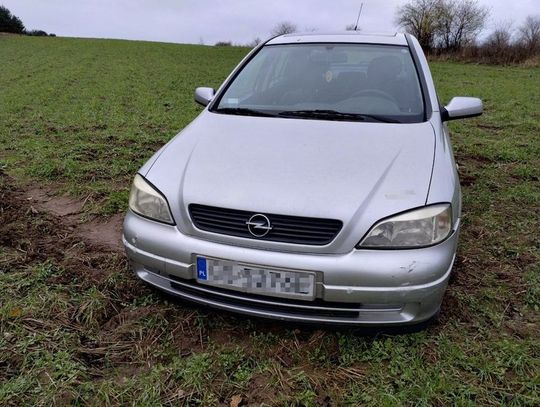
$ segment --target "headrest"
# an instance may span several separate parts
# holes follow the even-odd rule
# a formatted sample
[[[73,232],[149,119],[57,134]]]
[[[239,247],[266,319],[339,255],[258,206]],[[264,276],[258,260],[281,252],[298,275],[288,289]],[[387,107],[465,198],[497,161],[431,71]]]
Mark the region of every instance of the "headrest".
[[[401,73],[402,69],[402,61],[399,57],[395,56],[383,56],[375,58],[371,61],[368,68],[367,75],[370,80],[381,81],[385,81],[394,79]]]

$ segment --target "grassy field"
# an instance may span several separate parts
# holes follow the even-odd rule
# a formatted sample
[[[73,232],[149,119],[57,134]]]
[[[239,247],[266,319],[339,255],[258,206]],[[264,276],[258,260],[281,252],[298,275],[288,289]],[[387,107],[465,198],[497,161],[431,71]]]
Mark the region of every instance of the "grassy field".
[[[0,37],[0,405],[252,405],[441,405],[540,405],[540,68],[496,67],[433,62],[432,68],[442,101],[456,94],[482,97],[487,111],[481,118],[451,124],[455,152],[460,168],[464,198],[463,228],[457,263],[438,323],[419,333],[396,335],[286,325],[231,315],[173,301],[150,290],[132,276],[122,254],[84,238],[62,218],[36,208],[27,200],[27,191],[38,185],[81,202],[81,222],[106,219],[125,210],[131,178],[144,161],[200,112],[192,101],[193,88],[204,85],[217,87],[248,49],[119,41],[48,38]]]

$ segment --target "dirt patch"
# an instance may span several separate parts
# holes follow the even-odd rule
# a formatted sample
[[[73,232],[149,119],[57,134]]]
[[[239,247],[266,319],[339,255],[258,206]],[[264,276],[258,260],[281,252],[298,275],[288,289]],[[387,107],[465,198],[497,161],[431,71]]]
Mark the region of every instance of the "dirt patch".
[[[269,381],[267,375],[261,374],[257,374],[249,382],[247,394],[246,401],[248,405],[260,405],[268,400],[268,393],[271,392],[269,388]]]
[[[462,152],[456,154],[456,161],[459,167],[470,167],[474,168],[475,167],[480,168],[486,165],[491,164],[495,161],[489,157],[477,155],[473,155],[466,153],[460,153]]]
[[[81,214],[85,202],[64,196],[59,196],[51,189],[47,189],[43,187],[31,187],[26,194],[27,198],[30,203],[31,207],[40,210],[51,213],[57,216],[64,217]]]
[[[51,283],[66,285],[75,283],[83,290],[104,282],[108,277],[110,270],[116,270],[127,267],[120,240],[121,232],[121,214],[105,221],[97,220],[83,222],[82,211],[85,202],[68,197],[57,195],[56,191],[38,187],[31,188],[22,192],[8,176],[0,172],[0,243],[3,253],[3,262],[13,268],[28,268],[33,263],[52,262],[62,267],[63,272],[48,277]]]
[[[150,292],[129,273],[124,255],[117,251],[113,241],[91,238],[84,232],[92,228],[93,222],[81,223],[80,212],[83,204],[73,199],[54,195],[45,189],[35,188],[28,192],[19,190],[8,177],[0,172],[0,245],[1,253],[0,272],[21,274],[21,278],[35,283],[40,277],[53,290],[59,291],[58,301],[49,305],[43,312],[46,317],[35,315],[18,315],[21,325],[31,333],[60,329],[76,333],[77,355],[90,368],[96,368],[101,372],[107,359],[130,363],[136,356],[134,350],[136,343],[127,332],[141,328],[136,321],[143,320],[145,316],[156,314],[155,310],[143,308],[133,313],[126,310],[126,306],[134,301],[137,297],[146,295]],[[6,350],[9,357],[4,361],[11,375],[19,375],[20,357],[14,341]],[[112,221],[96,222],[100,228],[116,223],[120,226],[120,216]],[[22,297],[33,285],[23,285],[17,294]],[[0,368],[0,381],[4,374]],[[42,272],[42,278],[35,274]]]
[[[74,235],[86,241],[112,251],[121,252],[123,249],[121,238],[122,230],[123,214],[117,214],[107,219],[95,218],[87,221],[83,217],[83,210],[87,199],[78,199],[59,194],[58,190],[54,187],[48,188],[41,186],[30,186],[24,194],[30,205],[30,210],[36,212],[43,212],[51,214],[57,217],[65,226],[69,227]]]
[[[493,124],[485,123],[480,123],[476,124],[476,127],[479,128],[491,131],[491,132],[495,132],[504,130],[504,128],[502,126]]]
[[[138,321],[153,314],[152,313],[156,311],[149,307],[142,307],[132,310],[123,310],[117,314],[112,317],[109,321],[102,326],[102,329],[106,331],[118,333],[125,332],[130,332],[133,328],[134,324],[138,323]]]
[[[121,238],[122,232],[123,214],[117,214],[104,221],[98,219],[78,225],[77,232],[80,236],[84,236],[88,240],[96,244],[107,247],[115,251],[122,251],[123,247]]]

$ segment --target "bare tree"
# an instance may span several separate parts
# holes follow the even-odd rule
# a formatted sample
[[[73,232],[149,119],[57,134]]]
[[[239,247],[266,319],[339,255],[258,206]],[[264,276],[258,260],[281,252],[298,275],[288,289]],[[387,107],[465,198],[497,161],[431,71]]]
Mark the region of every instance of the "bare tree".
[[[531,52],[533,52],[540,49],[540,15],[535,16],[528,16],[523,24],[519,29],[520,36],[520,40],[527,49]]]
[[[259,37],[257,37],[253,39],[251,43],[248,44],[248,46],[253,48],[259,45],[262,41]]]
[[[485,41],[484,46],[490,47],[496,52],[505,52],[511,47],[512,43],[513,32],[512,23],[507,21],[508,22],[502,22],[497,24],[495,28]]]
[[[483,29],[489,15],[489,9],[478,4],[477,0],[443,0],[440,4],[439,19],[436,30],[436,34],[440,47],[446,50],[455,51],[472,42]]]
[[[429,51],[433,47],[438,26],[438,22],[441,9],[442,0],[411,0],[410,2],[398,8],[397,12],[396,23],[417,38],[423,48]]]
[[[273,36],[278,36],[280,35],[293,33],[297,31],[297,26],[294,24],[290,22],[285,21],[280,23],[279,23],[275,26],[271,32],[272,37]]]
[[[484,27],[489,14],[489,9],[478,4],[477,0],[412,0],[398,9],[396,23],[410,33],[416,36],[422,46],[429,51],[435,46],[448,50],[455,51],[472,42]]]

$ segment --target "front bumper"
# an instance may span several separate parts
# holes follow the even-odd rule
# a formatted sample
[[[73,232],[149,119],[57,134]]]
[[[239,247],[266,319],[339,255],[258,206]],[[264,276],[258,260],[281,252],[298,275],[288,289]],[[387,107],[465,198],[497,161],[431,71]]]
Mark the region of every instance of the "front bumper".
[[[129,260],[138,277],[161,290],[188,300],[218,308],[255,316],[293,321],[358,325],[403,325],[419,323],[432,317],[439,309],[448,281],[455,256],[458,236],[457,231],[441,244],[427,248],[408,250],[356,250],[343,254],[316,255],[303,253],[279,252],[227,245],[208,241],[182,234],[174,227],[147,220],[129,211],[125,218],[123,240]],[[316,301],[304,301],[248,294],[201,285],[196,282],[195,258],[197,254],[265,267],[313,271],[317,272]]]

